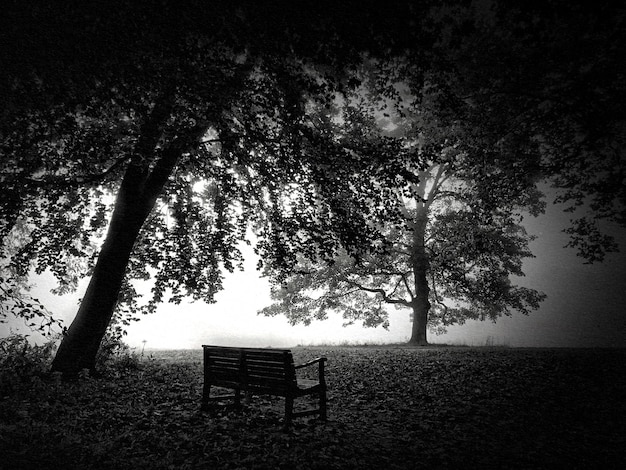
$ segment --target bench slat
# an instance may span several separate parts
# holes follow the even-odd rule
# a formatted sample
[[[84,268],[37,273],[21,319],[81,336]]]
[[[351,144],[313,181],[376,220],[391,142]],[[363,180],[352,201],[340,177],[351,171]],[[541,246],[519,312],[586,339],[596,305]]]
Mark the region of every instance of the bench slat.
[[[247,380],[254,380],[265,379],[286,384],[290,384],[294,383],[295,385],[295,380],[291,380],[288,376],[277,374],[257,373],[249,371],[246,375]]]
[[[252,352],[244,352],[246,358],[255,360],[259,360],[278,361],[283,362],[287,359],[289,359],[291,355],[289,353],[280,351],[276,352],[258,351]]]
[[[286,368],[284,364],[280,366],[265,364],[256,364],[246,363],[246,369],[250,372],[264,373],[273,374],[277,373],[283,376],[287,376],[289,372]]]
[[[210,363],[210,367],[213,369],[229,369],[238,370],[240,367],[240,362],[224,362],[212,361],[211,359]]]
[[[224,377],[230,377],[237,378],[241,379],[242,375],[241,371],[237,370],[218,370],[214,369],[210,371],[210,376],[213,377],[223,378]]]
[[[288,389],[280,390],[270,386],[256,385],[252,385],[248,387],[247,391],[259,395],[266,395],[282,397],[286,397],[288,394]]]
[[[211,356],[216,357],[240,357],[241,353],[241,352],[234,349],[212,348],[207,349],[203,350],[211,355]]]
[[[273,358],[253,358],[245,356],[246,363],[253,364],[265,364],[284,367],[291,364],[291,361],[286,361],[283,357]]]
[[[281,362],[270,362],[250,361],[246,359],[245,362],[247,368],[271,369],[280,370],[290,370],[293,366],[292,364]]]

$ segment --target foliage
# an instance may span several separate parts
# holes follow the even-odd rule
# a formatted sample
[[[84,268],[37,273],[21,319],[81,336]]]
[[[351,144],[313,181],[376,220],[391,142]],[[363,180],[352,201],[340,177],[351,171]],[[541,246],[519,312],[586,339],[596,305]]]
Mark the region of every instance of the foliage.
[[[137,354],[132,352],[131,348],[123,341],[123,328],[118,324],[114,324],[108,328],[106,333],[102,340],[96,359],[96,370],[106,373],[112,369],[130,369],[138,367],[139,360]]]
[[[0,340],[0,396],[15,395],[30,389],[38,389],[37,385],[47,376],[52,358],[56,348],[56,341],[51,340],[43,345],[34,345],[29,342],[27,336],[13,334]]]
[[[365,32],[359,19],[351,16],[349,26],[313,4],[304,10],[289,4],[268,6],[224,4],[208,9],[198,2],[181,4],[167,1],[154,5],[143,2],[126,3],[109,12],[100,5],[81,4],[69,10],[45,2],[32,10],[14,3],[5,15],[2,41],[20,46],[15,50],[1,52],[0,59],[5,72],[0,85],[6,104],[0,117],[0,180],[4,188],[0,200],[0,254],[21,277],[49,270],[57,277],[61,290],[74,288],[81,277],[92,276],[76,317],[60,347],[56,368],[93,367],[93,356],[116,307],[125,315],[153,311],[164,299],[178,304],[185,296],[211,303],[221,287],[223,270],[234,270],[242,262],[238,246],[252,230],[260,240],[256,248],[266,263],[288,271],[299,251],[310,257],[328,257],[340,244],[352,251],[363,250],[375,234],[364,222],[370,213],[368,201],[380,193],[357,176],[368,167],[368,150],[383,159],[379,149],[345,149],[316,126],[309,110],[330,108],[334,99],[353,84],[350,68],[364,50],[373,52],[384,30]],[[20,225],[30,229],[16,253],[8,253],[4,241]],[[140,303],[135,281],[151,281],[151,298]]]
[[[541,214],[545,203],[536,185],[546,181],[556,193],[555,202],[566,204],[566,210],[574,214],[564,231],[571,237],[568,243],[588,263],[602,261],[606,254],[618,249],[614,239],[600,230],[603,219],[623,224],[626,207],[626,167],[624,114],[619,105],[626,97],[620,57],[626,49],[625,11],[612,1],[595,10],[586,5],[571,8],[559,0],[513,7],[505,2],[443,2],[428,9],[421,25],[407,33],[417,40],[424,35],[436,37],[430,50],[407,50],[405,55],[369,61],[360,94],[369,97],[370,102],[349,101],[344,117],[355,127],[368,129],[372,138],[403,137],[406,151],[395,181],[386,180],[380,185],[397,189],[386,203],[399,208],[400,220],[385,221],[389,252],[351,260],[344,255],[337,256],[330,267],[304,260],[286,281],[274,282],[274,304],[262,311],[268,314],[284,313],[293,322],[322,318],[331,310],[341,311],[348,322],[362,319],[365,325],[387,324],[386,304],[413,309],[414,333],[429,324],[438,331],[469,318],[494,319],[515,311],[526,313],[537,308],[544,295],[532,289],[514,286],[511,276],[522,276],[522,260],[532,256],[528,243],[534,238],[523,229],[523,216]],[[378,113],[365,110],[369,120],[353,119],[354,102],[363,108],[372,107]],[[424,331],[417,340],[426,341]]]
[[[59,343],[59,337],[53,337],[41,345],[30,342],[27,335],[12,334],[0,340],[0,396],[14,395],[18,396],[22,393],[35,393],[43,387],[56,375],[50,375],[50,366]],[[113,331],[107,331],[97,357],[98,370],[100,375],[108,378],[118,375],[125,370],[137,369],[139,362],[138,356],[132,352],[128,345],[124,343],[121,336]],[[89,377],[88,371],[83,371],[82,376]]]
[[[598,466],[617,469],[624,459],[624,394],[626,387],[622,374],[623,352],[618,350],[558,350],[443,348],[416,349],[378,348],[294,349],[298,363],[319,355],[328,356],[329,423],[297,419],[289,433],[282,429],[283,399],[256,396],[241,414],[224,409],[213,416],[199,412],[202,382],[201,351],[155,354],[157,358],[140,364],[140,368],[123,372],[116,380],[85,377],[62,387],[55,380],[43,381],[29,391],[0,396],[0,439],[4,468],[113,468],[117,469],[216,468],[390,469],[439,468],[553,468],[565,465],[574,469]]]
[[[11,236],[6,237],[3,241],[3,246],[6,257],[0,257],[0,323],[4,323],[11,317],[22,319],[29,328],[48,336],[55,334],[61,325],[60,321],[54,318],[52,314],[38,299],[33,297],[30,293],[32,286],[26,274],[17,269],[10,261],[13,255],[19,250],[20,245],[28,231],[23,224],[16,224]]]
[[[618,2],[608,1],[596,6],[581,3],[575,7],[561,0],[551,0],[546,2],[511,5],[506,2],[474,2],[464,5],[443,4],[431,10],[432,32],[445,31],[431,53],[436,57],[428,74],[410,73],[406,75],[408,87],[417,94],[427,85],[430,89],[432,109],[440,123],[459,126],[467,142],[480,142],[479,148],[498,148],[515,161],[515,155],[534,153],[540,159],[530,158],[528,165],[540,167],[542,176],[558,191],[554,201],[565,204],[573,214],[571,224],[566,230],[571,238],[569,245],[588,262],[601,261],[606,253],[617,249],[613,239],[602,235],[598,221],[609,220],[624,224],[626,196],[624,143],[626,138],[624,114],[620,104],[626,97],[626,89],[620,62],[626,48],[626,13]]]
[[[526,314],[537,307],[545,295],[532,289],[516,286],[510,281],[513,276],[523,276],[522,260],[533,256],[528,245],[534,238],[521,226],[525,215],[538,215],[546,205],[537,185],[540,176],[539,155],[529,150],[512,154],[509,148],[490,148],[465,133],[460,124],[443,124],[430,103],[438,94],[426,86],[417,99],[406,92],[391,107],[388,102],[375,103],[371,86],[360,89],[342,111],[344,123],[340,135],[360,133],[359,139],[384,143],[390,134],[402,141],[402,153],[396,157],[396,178],[392,181],[377,180],[378,184],[387,189],[386,204],[395,212],[393,218],[385,217],[386,226],[380,229],[384,236],[384,250],[352,258],[346,251],[336,256],[330,265],[301,258],[298,266],[288,278],[273,283],[272,292],[273,304],[260,311],[267,315],[285,314],[291,323],[303,322],[308,325],[312,318],[324,319],[329,311],[341,312],[348,324],[361,319],[365,326],[388,326],[388,306],[411,310],[417,329],[425,329],[427,322],[433,331],[444,332],[447,325],[464,323],[468,319],[495,319],[516,311]],[[383,119],[367,106],[385,110]],[[370,95],[370,103],[364,104],[357,96]],[[384,78],[369,75],[370,84]]]
[[[340,244],[352,251],[364,250],[376,233],[364,222],[370,215],[369,200],[379,198],[379,191],[357,176],[369,168],[369,152],[384,160],[379,148],[344,148],[316,126],[310,111],[328,108],[343,89],[354,86],[350,68],[364,50],[373,52],[383,32],[378,21],[366,34],[358,17],[336,19],[314,4],[302,10],[290,4],[268,6],[227,4],[208,9],[200,2],[181,3],[165,1],[155,5],[143,2],[124,3],[110,11],[97,4],[82,4],[70,9],[45,3],[32,9],[12,3],[1,26],[4,42],[16,44],[17,49],[0,53],[3,74],[0,89],[7,102],[0,117],[0,180],[4,188],[0,200],[0,254],[21,277],[49,270],[58,278],[60,290],[73,289],[80,277],[92,277],[76,317],[60,345],[53,367],[74,373],[81,367],[93,368],[96,350],[117,306],[124,316],[153,311],[164,299],[178,304],[185,296],[211,303],[221,287],[223,271],[236,269],[242,261],[238,246],[252,230],[260,241],[256,247],[264,262],[288,271],[299,251],[310,257],[329,257]],[[20,224],[30,229],[16,253],[8,253],[4,241]],[[151,298],[140,303],[136,281],[151,281]]]
[[[130,259],[118,305],[126,311],[151,311],[166,298],[177,303],[185,295],[210,302],[221,286],[221,268],[232,270],[242,261],[236,245],[246,237],[250,222],[262,240],[258,248],[265,260],[287,266],[299,245],[309,255],[323,254],[340,242],[354,248],[363,242],[354,228],[360,223],[355,210],[347,213],[340,199],[326,201],[318,194],[330,183],[348,188],[352,181],[347,170],[359,168],[358,161],[316,132],[306,111],[308,106],[327,107],[348,73],[335,65],[336,56],[325,52],[336,45],[344,65],[348,65],[350,44],[342,45],[331,30],[316,31],[322,25],[308,22],[306,29],[327,40],[313,43],[278,27],[270,20],[304,22],[300,12],[225,6],[203,13],[204,8],[181,7],[173,14],[169,1],[153,8],[137,2],[105,15],[95,7],[82,6],[71,13],[45,4],[31,12],[37,19],[20,29],[21,9],[6,13],[17,22],[4,28],[7,39],[23,48],[6,56],[7,74],[3,90],[10,101],[2,117],[2,194],[0,235],[4,238],[18,223],[31,228],[19,252],[10,256],[12,267],[24,275],[49,269],[56,276],[62,289],[72,289],[80,277],[91,275],[124,175],[129,176],[129,168],[140,167],[143,175],[134,179],[130,197],[136,205],[149,195],[156,201]],[[143,305],[131,281],[153,279],[153,297]],[[306,211],[284,211],[284,195],[298,199],[297,208],[306,205]],[[170,147],[183,146],[178,161],[167,163],[165,155]],[[329,224],[346,227],[339,237],[329,230]],[[171,173],[156,177],[154,168],[165,170],[169,163]],[[164,176],[164,189],[151,185]]]

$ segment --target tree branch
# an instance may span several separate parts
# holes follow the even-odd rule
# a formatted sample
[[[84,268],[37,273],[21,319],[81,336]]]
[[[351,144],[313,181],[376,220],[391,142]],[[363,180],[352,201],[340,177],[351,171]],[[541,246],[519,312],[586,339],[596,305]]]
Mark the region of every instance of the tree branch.
[[[320,297],[320,298],[324,298],[339,299],[339,298],[346,297],[360,290],[357,286],[354,290],[348,290],[348,291],[337,294],[325,294]]]
[[[433,179],[433,183],[431,188],[427,195],[424,196],[427,201],[425,206],[428,208],[436,198],[439,192],[439,189],[444,182],[449,179],[450,175],[444,172],[447,171],[446,164],[440,164],[437,170],[437,172]]]
[[[411,305],[404,300],[400,299],[391,299],[383,289],[369,288],[362,285],[354,281],[347,280],[346,282],[351,285],[363,291],[369,292],[381,295],[381,296],[386,303],[393,304],[400,304],[408,307]]]
[[[447,315],[448,311],[448,307],[440,298],[437,292],[435,278],[434,272],[431,272],[432,285],[432,289],[434,296],[436,302],[444,308],[444,315]]]
[[[382,271],[375,271],[370,274],[373,276],[384,276],[388,277],[395,276],[404,276],[408,273],[400,271],[386,271],[380,270]]]
[[[74,179],[67,179],[66,177],[58,176],[49,176],[42,178],[26,177],[25,180],[28,184],[39,187],[50,186],[54,186],[58,188],[71,187],[77,187],[82,185],[94,183],[102,180],[107,176],[119,168],[125,163],[130,160],[130,156],[125,156],[118,159],[108,168],[102,172],[96,174],[76,176]]]
[[[145,196],[149,199],[156,199],[160,193],[163,187],[172,173],[180,158],[183,154],[191,150],[199,141],[206,129],[206,125],[200,123],[190,130],[187,136],[174,138],[170,145],[163,150],[154,167],[147,178],[145,186]]]
[[[411,290],[406,274],[405,276],[404,274],[401,276],[406,288],[408,293],[411,298],[412,302],[415,298],[415,295]]]
[[[405,274],[401,274],[400,277],[395,284],[391,293],[391,295],[396,295],[394,294],[398,291],[400,283],[404,281],[403,280],[405,276]]]

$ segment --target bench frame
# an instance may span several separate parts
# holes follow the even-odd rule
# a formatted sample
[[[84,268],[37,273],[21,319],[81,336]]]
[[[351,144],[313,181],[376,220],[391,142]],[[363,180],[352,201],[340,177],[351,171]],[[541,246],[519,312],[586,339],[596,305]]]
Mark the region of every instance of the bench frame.
[[[326,358],[320,357],[303,364],[295,365],[291,351],[286,349],[240,348],[203,345],[204,371],[204,382],[202,400],[202,410],[208,410],[210,401],[233,397],[236,408],[241,406],[241,391],[245,393],[248,399],[252,394],[280,396],[285,398],[285,423],[289,424],[293,418],[314,415],[319,415],[320,420],[327,421],[327,388],[324,374]],[[317,395],[319,402],[319,408],[304,411],[294,412],[294,399],[310,395]],[[315,365],[318,364],[318,381],[297,379],[296,370]],[[234,389],[235,395],[210,397],[211,386]]]

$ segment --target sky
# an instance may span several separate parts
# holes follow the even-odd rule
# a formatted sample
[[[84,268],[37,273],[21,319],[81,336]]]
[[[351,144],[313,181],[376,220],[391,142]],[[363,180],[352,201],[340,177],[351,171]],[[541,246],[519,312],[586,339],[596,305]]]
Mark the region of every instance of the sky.
[[[525,277],[516,279],[518,284],[543,291],[548,296],[539,309],[527,316],[517,314],[499,319],[497,323],[476,321],[452,327],[443,335],[429,334],[429,342],[476,346],[488,345],[518,347],[626,347],[626,229],[608,227],[617,236],[623,250],[619,253],[609,254],[603,263],[587,265],[570,249],[562,248],[567,242],[567,236],[561,232],[570,217],[557,206],[548,205],[547,213],[537,218],[525,218],[525,224],[528,232],[539,236],[530,246],[537,258],[527,260],[524,265]],[[223,291],[217,294],[215,305],[199,302],[161,305],[155,314],[143,317],[129,326],[126,342],[137,351],[155,349],[194,349],[206,344],[242,346],[279,347],[324,344],[382,344],[406,342],[410,335],[409,311],[390,308],[390,328],[366,328],[356,325],[344,327],[340,315],[332,316],[326,321],[317,321],[308,326],[301,325],[291,326],[283,316],[267,317],[256,314],[258,310],[270,303],[268,280],[260,278],[255,268],[256,262],[252,249],[247,249],[245,271],[227,275]],[[33,293],[69,325],[76,311],[80,291],[73,295],[61,297],[50,294],[50,279],[44,276],[36,280],[38,287]],[[13,331],[22,331],[18,322],[0,324],[0,338]],[[32,333],[32,340],[39,340],[38,335]]]

